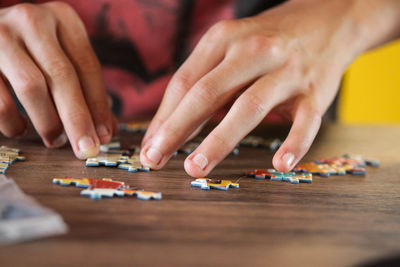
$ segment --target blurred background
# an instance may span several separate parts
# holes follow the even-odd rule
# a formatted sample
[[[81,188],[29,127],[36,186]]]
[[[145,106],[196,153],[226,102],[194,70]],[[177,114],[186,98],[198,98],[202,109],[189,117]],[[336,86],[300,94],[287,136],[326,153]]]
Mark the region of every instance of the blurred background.
[[[396,41],[378,49],[369,52],[363,55],[352,64],[345,75],[342,84],[342,89],[338,98],[337,115],[338,120],[343,123],[372,124],[400,124],[400,41]]]

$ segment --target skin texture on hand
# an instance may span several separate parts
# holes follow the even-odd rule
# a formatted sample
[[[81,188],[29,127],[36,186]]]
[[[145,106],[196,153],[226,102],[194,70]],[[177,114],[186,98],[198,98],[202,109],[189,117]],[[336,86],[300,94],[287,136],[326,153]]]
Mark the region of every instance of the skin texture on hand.
[[[293,123],[287,138],[273,158],[273,165],[277,170],[285,172],[291,170],[309,149],[320,127],[321,118],[337,93],[341,77],[350,62],[364,51],[398,36],[399,14],[399,1],[390,0],[356,0],[344,1],[294,0],[254,17],[237,20],[222,21],[213,26],[202,38],[190,56],[171,79],[159,109],[143,139],[141,157],[142,164],[155,169],[161,168],[186,139],[220,108],[234,99],[234,102],[226,116],[201,144],[185,161],[184,167],[188,174],[195,177],[204,177],[222,160],[226,157],[238,142],[253,129],[273,110],[290,119]]]
[[[76,156],[82,159],[96,155],[99,149],[99,144],[108,142],[116,128],[116,121],[109,108],[105,91],[100,64],[90,44],[83,24],[74,10],[67,4],[60,2],[51,2],[39,5],[22,4],[0,9],[0,70],[3,75],[0,81],[0,132],[9,137],[14,137],[22,135],[27,131],[27,125],[24,119],[19,113],[7,87],[9,83],[26,111],[38,133],[47,147],[57,147],[62,146],[69,140]]]

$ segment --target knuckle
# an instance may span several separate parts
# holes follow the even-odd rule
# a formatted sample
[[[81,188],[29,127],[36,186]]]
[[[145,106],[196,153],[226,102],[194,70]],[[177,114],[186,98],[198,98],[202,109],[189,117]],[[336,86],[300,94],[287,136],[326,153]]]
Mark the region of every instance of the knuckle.
[[[23,73],[19,75],[15,90],[17,90],[22,94],[28,97],[34,95],[35,95],[40,91],[44,91],[46,87],[46,82],[42,74],[40,73],[36,73],[36,75],[24,73]]]
[[[236,144],[232,142],[228,142],[228,140],[222,136],[221,136],[214,132],[212,132],[209,134],[209,138],[210,138],[212,142],[210,143],[214,144],[214,147],[217,147],[222,153],[223,154],[227,154],[231,151],[232,151],[235,145]]]
[[[31,82],[28,80],[23,80],[25,81],[20,81],[18,85],[18,88],[14,88],[17,90],[25,97],[30,98],[33,96],[38,94],[38,92],[44,91],[44,84],[36,80],[32,80]]]
[[[8,45],[13,41],[14,37],[10,29],[5,25],[0,25],[0,46],[4,47],[2,46]]]
[[[189,82],[189,80],[185,74],[181,74],[177,76],[176,76],[171,83],[171,89],[173,94],[176,95],[182,95],[186,94],[189,90],[191,86]]]
[[[36,22],[39,17],[39,9],[36,5],[28,3],[23,3],[21,4],[15,5],[12,9],[12,17],[17,19],[27,25],[37,24],[36,23]]]
[[[278,38],[274,37],[257,34],[258,35],[253,35],[247,38],[246,43],[245,41],[246,49],[246,50],[253,54],[258,55],[263,54],[268,57],[272,58],[276,58],[281,56],[282,54],[282,50],[279,40],[278,42]]]
[[[70,63],[64,60],[55,60],[55,61],[48,63],[47,71],[51,79],[56,80],[65,80],[70,79],[73,75],[73,71],[72,67]]]
[[[267,105],[266,107],[265,101],[253,93],[247,92],[241,96],[241,100],[239,103],[239,109],[247,110],[249,114],[254,115],[258,117],[260,116],[263,117],[265,116],[268,110]]]
[[[232,34],[232,32],[236,29],[236,25],[237,25],[235,20],[222,20],[213,25],[209,30],[206,35],[207,41],[216,41],[222,39],[227,36]]]
[[[197,101],[201,103],[202,104],[207,104],[214,103],[218,97],[219,96],[218,91],[215,86],[213,82],[208,80],[202,80],[195,85],[194,90]]]

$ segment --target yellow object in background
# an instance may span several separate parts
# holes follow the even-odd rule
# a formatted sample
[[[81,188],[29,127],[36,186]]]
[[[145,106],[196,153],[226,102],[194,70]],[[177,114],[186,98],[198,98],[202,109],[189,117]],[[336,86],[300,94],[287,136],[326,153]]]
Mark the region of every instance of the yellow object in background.
[[[356,60],[350,67],[344,77],[339,99],[338,114],[339,121],[346,123],[400,123],[400,41],[396,41],[376,50],[367,53]]]

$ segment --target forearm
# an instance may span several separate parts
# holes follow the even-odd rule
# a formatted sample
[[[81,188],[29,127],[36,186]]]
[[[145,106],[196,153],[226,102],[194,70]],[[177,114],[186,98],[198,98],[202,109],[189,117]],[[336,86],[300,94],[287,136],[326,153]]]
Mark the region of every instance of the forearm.
[[[333,1],[327,1],[326,5],[327,7],[326,14],[319,14],[315,16],[322,16],[328,19],[333,13],[336,17],[335,11],[336,12],[342,9],[343,13],[341,18],[348,27],[348,34],[353,35],[348,39],[352,40],[352,45],[356,46],[359,53],[372,49],[400,37],[400,0],[335,0]],[[321,4],[321,0],[292,0],[289,2],[295,2],[303,4],[307,3],[311,5],[316,4]]]
[[[362,51],[361,52],[374,48],[400,37],[400,1],[396,0],[353,0],[354,4],[354,18],[357,28],[359,39],[364,43],[359,45]]]

